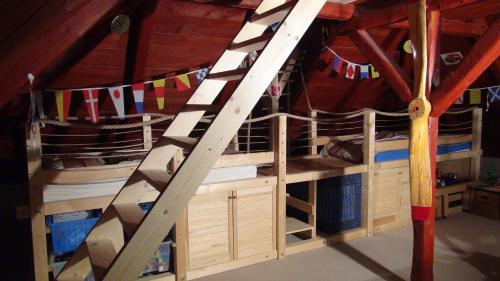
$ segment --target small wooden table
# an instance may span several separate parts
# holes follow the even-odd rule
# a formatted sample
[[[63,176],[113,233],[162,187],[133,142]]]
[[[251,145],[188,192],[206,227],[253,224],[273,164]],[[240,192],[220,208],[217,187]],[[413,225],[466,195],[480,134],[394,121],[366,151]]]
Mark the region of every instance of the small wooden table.
[[[496,220],[500,220],[500,188],[491,186],[491,185],[483,183],[475,183],[468,186],[470,196],[469,205],[470,212],[477,215]]]

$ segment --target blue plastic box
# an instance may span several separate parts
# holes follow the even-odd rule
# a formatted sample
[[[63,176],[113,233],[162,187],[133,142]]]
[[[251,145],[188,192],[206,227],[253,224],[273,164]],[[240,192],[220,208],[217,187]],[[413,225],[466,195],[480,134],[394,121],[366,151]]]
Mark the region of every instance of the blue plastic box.
[[[47,216],[47,225],[49,226],[51,234],[53,251],[55,255],[58,255],[66,253],[75,251],[80,244],[84,239],[96,223],[99,218],[99,216],[92,218],[58,222],[53,222],[52,216]]]

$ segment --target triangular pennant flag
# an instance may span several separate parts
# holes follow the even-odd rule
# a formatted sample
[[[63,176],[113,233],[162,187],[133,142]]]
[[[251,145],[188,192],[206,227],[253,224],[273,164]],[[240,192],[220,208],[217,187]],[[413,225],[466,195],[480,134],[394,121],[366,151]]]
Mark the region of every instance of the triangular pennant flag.
[[[158,108],[161,109],[159,110],[164,109],[164,93],[165,83],[165,79],[161,79],[157,80],[154,80],[153,83],[155,94],[157,100]]]
[[[500,101],[500,88],[499,86],[495,86],[493,87],[489,87],[488,90],[488,102],[491,103],[495,102],[496,101]]]
[[[201,69],[196,72],[196,77],[198,81],[198,83],[201,83],[204,79],[208,73],[209,71],[209,69],[207,68],[203,68],[205,69]]]
[[[340,72],[342,68],[343,60],[339,56],[335,55],[334,58],[333,70],[338,73],[340,73]]]
[[[320,55],[319,59],[324,66],[325,67],[329,65],[332,59],[333,54],[327,49],[325,48]]]
[[[479,89],[470,89],[470,94],[469,99],[470,97],[470,102],[471,106],[473,103],[474,105],[481,104],[481,90]]]
[[[191,86],[190,85],[189,78],[187,74],[183,74],[175,76],[174,80],[176,85],[176,88],[180,91],[184,91],[190,89]]]
[[[462,93],[462,95],[458,97],[454,104],[460,105],[464,104],[464,96]]]
[[[369,65],[361,65],[360,68],[360,79],[368,79],[369,77]]]
[[[123,87],[121,86],[119,87],[112,87],[108,88],[111,97],[117,113],[119,118],[123,120],[125,116],[124,105],[124,100]]]
[[[350,62],[348,62],[348,64],[345,77],[350,79],[354,79],[355,74],[356,70],[356,65]]]
[[[273,32],[274,32],[278,29],[280,22],[277,22],[272,24],[271,23],[270,27]]]
[[[71,90],[65,90],[63,91],[57,91],[55,92],[56,104],[58,113],[58,117],[59,121],[66,122],[68,117],[71,99]]]
[[[137,113],[143,113],[144,92],[144,83],[140,82],[142,83],[137,83],[132,85],[132,89],[135,103]]]
[[[380,76],[379,72],[372,66],[370,67],[371,69],[371,77],[374,78],[379,78]]]
[[[93,123],[97,123],[99,118],[98,105],[98,97],[99,89],[95,89],[89,90],[91,89],[85,89],[87,90],[83,90],[83,91],[85,102],[87,106],[89,116]]]

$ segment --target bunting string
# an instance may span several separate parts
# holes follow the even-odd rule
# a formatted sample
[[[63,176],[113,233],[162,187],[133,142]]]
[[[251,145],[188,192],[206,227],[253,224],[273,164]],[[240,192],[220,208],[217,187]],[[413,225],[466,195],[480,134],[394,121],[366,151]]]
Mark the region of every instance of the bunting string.
[[[476,88],[470,88],[465,91],[461,96],[459,96],[455,102],[455,104],[460,105],[482,105],[484,100],[486,103],[486,110],[488,110],[491,103],[500,101],[500,85],[496,85],[492,86]],[[483,94],[486,93],[486,97],[487,98],[483,99]]]
[[[334,60],[332,68],[334,72],[341,73],[343,64],[347,64],[345,78],[351,79],[355,78],[357,72],[359,72],[359,79],[379,78],[380,75],[373,66],[372,64],[359,64],[348,60],[343,58],[337,54],[334,50],[327,46],[325,46],[325,50],[327,50],[329,55],[333,55],[333,60]],[[326,59],[328,65],[331,58],[328,56]]]

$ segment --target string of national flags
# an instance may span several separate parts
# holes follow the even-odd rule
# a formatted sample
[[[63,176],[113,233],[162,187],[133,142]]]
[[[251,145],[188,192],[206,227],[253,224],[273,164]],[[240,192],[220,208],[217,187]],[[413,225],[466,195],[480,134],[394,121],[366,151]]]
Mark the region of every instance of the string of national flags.
[[[359,68],[359,79],[379,78],[380,76],[379,72],[370,64],[358,64],[345,59],[340,56],[336,53],[330,48],[326,46],[321,55],[319,59],[323,60],[328,66],[333,59],[332,69],[340,75],[344,64],[347,64],[346,68],[345,77],[349,79],[354,79]]]
[[[500,85],[495,85],[497,86],[492,86],[480,88],[471,88],[466,90],[463,95],[458,98],[455,102],[455,104],[461,104],[480,105],[482,102],[482,94],[485,93],[487,94],[486,99],[487,107],[494,102],[500,101]]]
[[[82,92],[89,116],[92,122],[96,124],[99,119],[99,111],[98,104],[99,92],[106,89],[112,100],[118,116],[121,120],[125,117],[124,100],[124,89],[130,87],[132,91],[137,113],[144,113],[144,92],[146,84],[153,84],[154,92],[159,110],[164,109],[165,87],[167,79],[174,79],[176,89],[179,91],[185,91],[191,88],[189,76],[194,73],[199,84],[201,83],[208,73],[210,68],[204,68],[170,77],[166,77],[154,80],[140,82],[128,85],[122,85],[110,87],[95,87],[75,89],[57,90],[45,90],[42,92],[54,92],[58,114],[58,119],[63,122],[67,122],[70,107],[72,94],[75,92]]]

